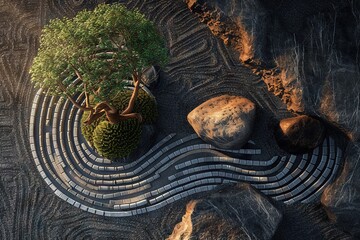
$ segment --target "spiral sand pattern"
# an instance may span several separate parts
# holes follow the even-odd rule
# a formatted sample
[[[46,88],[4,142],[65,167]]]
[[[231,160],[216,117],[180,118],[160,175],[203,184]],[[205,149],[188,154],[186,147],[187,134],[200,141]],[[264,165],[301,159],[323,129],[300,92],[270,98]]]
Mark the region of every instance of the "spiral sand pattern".
[[[169,135],[159,142],[138,160],[128,164],[108,160],[101,157],[89,147],[81,135],[80,126],[81,113],[77,108],[73,107],[70,101],[55,97],[48,96],[39,90],[36,95],[32,106],[30,136],[31,149],[38,171],[55,194],[72,205],[89,212],[101,215],[117,217],[129,216],[153,211],[175,201],[193,194],[214,189],[218,184],[240,181],[248,182],[265,194],[275,199],[286,203],[303,202],[310,202],[318,197],[326,185],[333,180],[339,167],[342,154],[341,149],[337,147],[334,139],[330,137],[325,139],[322,145],[309,154],[285,156],[275,156],[269,159],[253,160],[252,155],[261,155],[261,150],[257,146],[250,142],[247,149],[227,151],[240,157],[232,157],[210,145],[204,143],[194,134],[179,139],[175,134]],[[77,101],[84,101],[83,95],[79,95]]]

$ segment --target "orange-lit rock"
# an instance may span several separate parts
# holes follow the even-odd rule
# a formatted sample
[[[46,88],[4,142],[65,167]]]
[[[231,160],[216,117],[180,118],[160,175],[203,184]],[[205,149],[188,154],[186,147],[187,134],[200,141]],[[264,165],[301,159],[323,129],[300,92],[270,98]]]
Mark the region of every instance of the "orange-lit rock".
[[[294,153],[298,152],[307,151],[316,147],[321,144],[324,138],[325,132],[325,128],[322,123],[318,120],[308,116],[304,115],[296,117],[281,120],[279,124],[279,128],[276,134],[277,141],[280,147],[289,152]]]
[[[209,143],[217,147],[226,149],[239,148],[248,141],[252,131],[256,108],[254,103],[248,99],[240,96],[221,95],[223,96],[216,97],[209,100],[200,105],[188,114],[187,119],[200,138]]]

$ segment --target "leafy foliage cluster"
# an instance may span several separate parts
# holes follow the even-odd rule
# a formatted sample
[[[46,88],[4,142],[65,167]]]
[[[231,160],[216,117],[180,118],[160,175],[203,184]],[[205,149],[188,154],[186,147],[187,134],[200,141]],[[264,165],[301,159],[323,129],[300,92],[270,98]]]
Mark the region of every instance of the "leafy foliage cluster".
[[[164,65],[167,60],[167,51],[163,39],[159,34],[154,24],[137,11],[130,11],[120,4],[100,4],[92,11],[85,10],[80,12],[72,19],[66,18],[51,20],[49,24],[44,27],[41,37],[39,50],[30,69],[31,79],[35,86],[47,89],[50,94],[66,97],[78,108],[84,111],[81,129],[83,134],[89,143],[96,147],[99,153],[108,158],[124,157],[135,149],[140,137],[141,130],[140,125],[136,120],[126,120],[117,124],[119,119],[126,119],[130,117],[138,117],[140,112],[145,123],[154,122],[157,114],[155,101],[142,91],[138,92],[138,99],[129,91],[125,91],[126,79],[134,79],[134,94],[139,90],[139,82],[142,78],[143,70],[152,65]],[[71,96],[80,92],[85,93],[86,105],[82,105]],[[98,111],[106,113],[107,117],[93,114]],[[82,124],[86,118],[89,125]],[[119,115],[115,115],[118,109]]]
[[[44,27],[40,41],[40,48],[30,70],[32,80],[37,87],[48,89],[55,95],[73,94],[84,91],[84,85],[89,93],[98,92],[95,96],[100,101],[106,101],[117,92],[125,87],[123,80],[131,78],[133,73],[141,73],[143,69],[154,64],[163,65],[167,60],[167,51],[164,46],[164,42],[153,23],[145,18],[142,14],[136,11],[130,11],[120,4],[100,4],[92,11],[85,10],[80,12],[73,18],[54,19]],[[82,85],[73,85],[72,83],[76,75],[81,77]]]

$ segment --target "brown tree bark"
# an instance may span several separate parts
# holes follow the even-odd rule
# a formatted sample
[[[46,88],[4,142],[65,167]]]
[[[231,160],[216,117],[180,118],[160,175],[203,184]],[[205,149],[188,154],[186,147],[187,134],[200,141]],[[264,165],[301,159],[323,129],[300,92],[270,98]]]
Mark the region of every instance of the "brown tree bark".
[[[127,108],[121,112],[106,101],[99,103],[93,108],[90,109],[90,114],[88,118],[83,122],[88,125],[89,125],[98,119],[105,114],[108,121],[112,124],[117,124],[121,121],[126,119],[137,118],[141,123],[142,119],[141,114],[137,113],[133,113],[133,111],[140,87],[140,78],[135,72],[133,75],[134,85],[134,89],[131,97],[128,104]],[[79,106],[79,104],[77,104],[79,108],[84,106]],[[72,101],[75,106],[77,105]],[[87,101],[87,106],[88,104],[88,98]]]
[[[64,84],[60,82],[59,85],[60,88],[67,97],[73,104],[76,107],[83,111],[90,111],[94,109],[92,107],[84,106],[75,101],[72,96],[68,93],[65,85]]]
[[[133,74],[134,85],[134,89],[131,97],[129,101],[129,103],[126,109],[122,111],[121,115],[122,114],[128,114],[132,112],[134,107],[137,96],[139,91],[140,85],[140,79],[136,73]]]

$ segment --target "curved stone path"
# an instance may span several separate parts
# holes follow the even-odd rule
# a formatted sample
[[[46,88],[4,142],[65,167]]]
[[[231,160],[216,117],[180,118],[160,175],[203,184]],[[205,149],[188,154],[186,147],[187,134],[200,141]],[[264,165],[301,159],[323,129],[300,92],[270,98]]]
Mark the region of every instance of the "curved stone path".
[[[301,155],[279,156],[274,156],[268,159],[260,159],[264,156],[256,144],[250,141],[245,149],[229,151],[220,150],[200,140],[195,134],[180,138],[173,134],[169,135],[160,141],[141,158],[129,164],[114,162],[100,157],[90,148],[81,135],[80,125],[81,113],[78,109],[73,107],[70,101],[55,97],[48,96],[40,89],[35,96],[32,107],[30,123],[30,138],[31,150],[38,170],[43,178],[56,195],[74,206],[95,214],[116,217],[130,216],[156,210],[168,204],[193,194],[210,190],[223,183],[241,181],[248,182],[265,194],[275,199],[286,203],[303,202],[310,202],[318,198],[325,186],[333,180],[339,167],[342,156],[342,152],[333,138],[329,137],[325,139],[322,145],[310,153]],[[84,97],[80,95],[77,100],[83,101]]]

